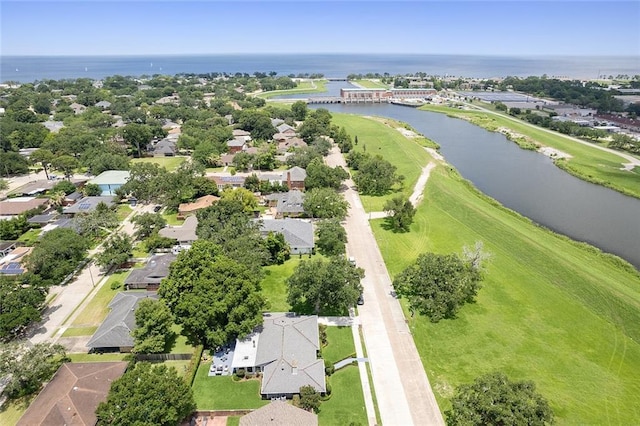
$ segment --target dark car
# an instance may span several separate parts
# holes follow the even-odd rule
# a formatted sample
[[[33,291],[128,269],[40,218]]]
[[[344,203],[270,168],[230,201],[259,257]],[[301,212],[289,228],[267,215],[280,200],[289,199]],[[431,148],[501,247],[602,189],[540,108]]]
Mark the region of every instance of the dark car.
[[[156,205],[153,210],[153,211],[157,213],[158,212],[161,210],[162,206],[160,205]]]
[[[364,299],[363,294],[360,294],[359,299],[358,297],[357,304],[359,305],[363,305],[364,303]]]

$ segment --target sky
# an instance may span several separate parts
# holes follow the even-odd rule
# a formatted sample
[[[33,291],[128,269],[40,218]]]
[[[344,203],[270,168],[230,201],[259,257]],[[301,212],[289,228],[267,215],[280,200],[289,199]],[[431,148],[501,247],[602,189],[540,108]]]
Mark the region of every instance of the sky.
[[[186,1],[153,0],[139,1],[110,0],[58,1],[0,0],[0,55],[115,55],[291,53],[361,53],[515,55],[615,55],[640,56],[640,1],[579,1],[575,0],[505,1],[456,0],[444,1],[417,0],[411,1],[305,1],[218,1],[214,0]]]

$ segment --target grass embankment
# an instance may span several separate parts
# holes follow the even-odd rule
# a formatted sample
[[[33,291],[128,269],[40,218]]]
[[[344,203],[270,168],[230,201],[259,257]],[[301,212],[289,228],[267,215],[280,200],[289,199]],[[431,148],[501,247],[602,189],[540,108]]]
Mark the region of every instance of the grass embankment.
[[[481,239],[492,256],[476,303],[464,307],[457,318],[433,324],[420,315],[413,318],[406,312],[415,341],[442,410],[447,410],[455,387],[489,371],[501,370],[514,379],[535,381],[540,392],[548,398],[561,424],[635,424],[640,417],[640,409],[637,404],[640,386],[636,373],[640,365],[640,277],[635,269],[623,260],[541,228],[482,194],[450,168],[441,166],[433,170],[426,189],[425,200],[419,207],[410,233],[396,234],[382,228],[383,220],[372,221],[372,226],[392,277],[403,269],[421,253],[429,251],[443,253],[460,252],[462,247]],[[392,161],[412,161],[395,157]],[[355,120],[354,128],[359,129],[359,120]],[[352,135],[358,132],[346,127]]]
[[[178,156],[172,157],[155,157],[135,158],[130,161],[133,163],[155,163],[169,171],[175,171],[182,163],[186,161],[188,157]]]
[[[319,93],[326,92],[325,84],[327,83],[327,80],[304,80],[299,82],[297,87],[293,89],[285,90],[278,90],[260,93],[255,96],[265,99],[268,99],[276,96],[296,94]]]
[[[431,158],[424,148],[416,141],[407,139],[397,128],[404,126],[400,123],[387,118],[371,119],[355,115],[339,114],[333,114],[332,122],[340,127],[345,127],[353,138],[358,137],[358,145],[354,145],[354,150],[366,152],[373,155],[379,154],[397,167],[397,173],[405,177],[401,193],[408,198],[411,194],[424,166],[428,164]],[[360,197],[364,208],[366,212],[382,211],[386,201],[397,194],[391,193],[381,197],[364,196]]]
[[[350,82],[358,85],[364,88],[379,89],[386,89],[391,87],[387,84],[383,83],[379,80],[365,79],[361,79],[363,80],[354,80]]]
[[[474,124],[491,131],[497,131],[501,128],[506,128],[526,138],[513,137],[509,138],[525,149],[533,148],[532,144],[554,148],[571,155],[571,159],[554,159],[555,164],[564,170],[581,179],[613,189],[627,195],[640,198],[640,168],[636,167],[633,171],[621,170],[622,164],[627,161],[618,155],[600,150],[593,146],[584,145],[556,132],[550,132],[546,129],[529,125],[523,121],[510,118],[501,114],[459,109],[442,106],[426,105],[419,109],[448,114],[451,117],[464,119]]]

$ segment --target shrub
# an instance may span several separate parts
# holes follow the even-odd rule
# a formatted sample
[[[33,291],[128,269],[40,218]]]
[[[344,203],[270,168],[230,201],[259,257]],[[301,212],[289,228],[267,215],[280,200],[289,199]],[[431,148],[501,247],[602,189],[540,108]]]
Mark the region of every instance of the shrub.
[[[235,375],[238,379],[242,379],[245,378],[246,372],[245,374],[245,370],[240,368],[239,370],[238,368],[235,374]]]
[[[335,369],[334,365],[332,363],[325,359],[324,361],[325,367],[325,373],[327,376],[331,376],[334,373]]]
[[[185,379],[186,383],[190,386],[192,385],[196,375],[204,349],[203,345],[197,346],[195,351],[191,358],[190,362],[187,368],[187,372],[185,375]]]
[[[110,289],[113,290],[117,290],[122,287],[122,282],[118,280],[114,280],[110,285]]]

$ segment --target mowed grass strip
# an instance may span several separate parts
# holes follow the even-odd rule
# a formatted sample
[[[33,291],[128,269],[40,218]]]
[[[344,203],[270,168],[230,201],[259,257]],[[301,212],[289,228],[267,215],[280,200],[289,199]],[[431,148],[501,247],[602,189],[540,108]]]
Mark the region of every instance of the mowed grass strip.
[[[200,410],[222,410],[245,409],[258,409],[271,401],[261,399],[260,390],[260,379],[241,380],[237,382],[233,381],[232,376],[217,376],[209,377],[208,374],[211,362],[200,363],[193,385],[193,390],[197,408]]]
[[[365,151],[372,155],[379,154],[397,167],[397,173],[405,177],[404,184],[401,192],[408,198],[412,193],[423,168],[428,164],[431,158],[425,149],[416,142],[405,137],[395,127],[400,125],[393,120],[380,118],[375,119],[354,115],[333,113],[332,123],[340,127],[345,127],[353,138],[358,137],[358,145],[354,145],[354,151]],[[375,211],[382,211],[386,201],[396,195],[396,193],[391,193],[381,197],[360,196],[364,209],[368,212]]]
[[[326,92],[325,84],[327,83],[327,80],[304,80],[299,82],[296,88],[285,90],[277,90],[260,93],[256,96],[264,99],[268,99],[277,96],[284,95]],[[292,103],[294,102],[292,99]]]
[[[324,426],[341,426],[353,424],[357,424],[366,425],[368,422],[363,393],[361,389],[359,370],[357,366],[351,365],[335,372],[328,380],[332,389],[332,394],[330,399],[321,403],[318,415],[319,425]]]
[[[427,105],[419,109],[443,113],[455,118],[465,119],[492,132],[502,127],[511,129],[515,132],[525,135],[542,145],[551,147],[570,154],[573,158],[566,160],[557,160],[558,166],[570,173],[582,179],[611,188],[640,199],[640,171],[638,167],[631,171],[621,170],[622,164],[627,162],[625,159],[615,154],[603,151],[593,146],[584,145],[556,132],[551,133],[545,129],[529,125],[523,121],[511,119],[498,114],[476,111],[460,110],[443,106]]]
[[[333,364],[346,358],[355,357],[355,348],[352,331],[350,327],[343,327],[329,326],[326,327],[327,341],[328,345],[322,348],[322,355],[323,359]]]
[[[432,323],[422,316],[413,317],[405,310],[418,349],[442,410],[446,410],[455,387],[487,372],[499,370],[518,380],[534,380],[541,393],[548,398],[560,423],[577,424],[635,424],[640,418],[640,407],[637,403],[640,387],[637,373],[640,362],[640,279],[637,272],[626,262],[538,227],[525,218],[504,208],[480,193],[454,171],[440,166],[432,172],[423,202],[419,207],[410,233],[398,234],[383,230],[381,220],[373,221],[372,226],[392,277],[401,271],[421,253],[429,251],[442,253],[461,252],[462,247],[481,240],[492,256],[487,265],[486,276],[475,304],[464,306],[456,319]]]
[[[99,326],[106,317],[109,312],[108,305],[116,294],[124,289],[122,286],[116,290],[111,290],[111,284],[116,281],[124,282],[130,271],[113,273],[102,286],[72,323],[72,327],[77,328],[95,327]]]
[[[135,158],[130,161],[134,164],[137,163],[152,163],[157,164],[162,167],[169,171],[174,171],[187,160],[188,157],[178,156],[172,157],[155,157]]]

